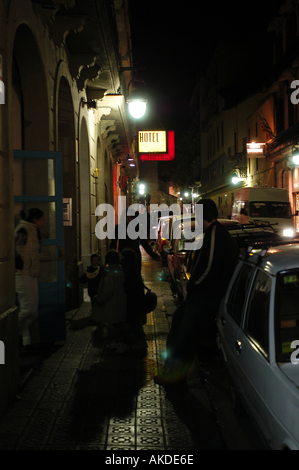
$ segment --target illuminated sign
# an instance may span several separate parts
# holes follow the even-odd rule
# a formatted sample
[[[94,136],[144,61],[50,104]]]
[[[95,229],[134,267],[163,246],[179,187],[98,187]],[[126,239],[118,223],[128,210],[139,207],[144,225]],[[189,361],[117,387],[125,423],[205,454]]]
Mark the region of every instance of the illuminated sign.
[[[162,153],[167,152],[167,140],[166,131],[159,131],[153,130],[155,131],[138,131],[138,153]]]
[[[265,156],[265,143],[260,143],[252,142],[250,143],[246,143],[247,158],[264,158]]]
[[[3,74],[3,63],[2,56],[0,53],[0,104],[5,104],[5,86],[2,78]]]
[[[141,161],[172,161],[175,157],[175,136],[174,131],[141,131],[145,134],[149,134],[145,138],[143,135],[142,138],[153,139],[158,137],[152,135],[156,133],[164,132],[166,138],[165,142],[167,142],[166,150],[162,154],[162,151],[153,151],[150,153],[145,153],[139,152]],[[139,137],[140,132],[139,131],[138,136],[139,143],[140,141],[140,135]]]

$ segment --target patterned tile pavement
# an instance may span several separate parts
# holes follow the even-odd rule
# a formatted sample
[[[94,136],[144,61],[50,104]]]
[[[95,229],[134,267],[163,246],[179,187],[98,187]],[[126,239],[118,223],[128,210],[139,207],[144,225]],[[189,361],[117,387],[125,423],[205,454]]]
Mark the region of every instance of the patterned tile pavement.
[[[79,329],[73,327],[89,314],[90,305],[85,303],[69,317],[66,341],[55,345],[55,350],[37,364],[20,393],[20,399],[16,400],[0,420],[0,450],[116,450],[187,451],[206,449],[224,449],[224,444],[213,411],[199,375],[194,371],[189,383],[166,390],[154,383],[153,378],[162,362],[166,339],[175,305],[165,273],[158,262],[153,261],[143,252],[143,275],[145,283],[158,295],[158,308],[149,315],[145,330],[148,347],[147,353],[142,355],[135,351],[128,351],[121,355],[107,348],[108,331],[92,326]]]

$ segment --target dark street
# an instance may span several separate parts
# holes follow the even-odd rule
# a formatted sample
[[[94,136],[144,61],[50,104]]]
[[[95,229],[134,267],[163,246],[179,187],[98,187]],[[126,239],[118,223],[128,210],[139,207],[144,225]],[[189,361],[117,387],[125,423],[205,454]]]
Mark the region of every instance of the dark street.
[[[145,282],[158,296],[158,306],[153,314],[149,314],[145,330],[148,347],[147,354],[129,351],[119,355],[107,348],[107,331],[91,326],[79,329],[80,322],[89,312],[90,304],[85,302],[79,310],[70,313],[67,331],[67,340],[55,345],[56,350],[46,357],[33,357],[21,358],[24,385],[19,397],[0,421],[0,450],[120,450],[176,451],[187,454],[197,450],[224,450],[257,449],[261,446],[248,419],[237,420],[232,410],[232,405],[228,395],[228,383],[225,369],[216,353],[202,361],[196,360],[186,384],[165,388],[154,383],[153,378],[158,369],[162,365],[165,342],[175,305],[166,275],[160,265],[143,252],[143,273]]]

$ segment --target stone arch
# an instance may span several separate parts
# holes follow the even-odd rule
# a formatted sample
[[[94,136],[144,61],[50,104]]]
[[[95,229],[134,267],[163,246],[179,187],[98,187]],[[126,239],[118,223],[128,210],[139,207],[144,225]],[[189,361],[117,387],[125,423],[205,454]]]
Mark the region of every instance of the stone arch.
[[[14,39],[13,50],[12,77],[12,98],[13,120],[13,128],[14,148],[29,150],[49,150],[49,104],[47,90],[47,83],[41,54],[33,34],[28,26],[23,23],[17,28]]]

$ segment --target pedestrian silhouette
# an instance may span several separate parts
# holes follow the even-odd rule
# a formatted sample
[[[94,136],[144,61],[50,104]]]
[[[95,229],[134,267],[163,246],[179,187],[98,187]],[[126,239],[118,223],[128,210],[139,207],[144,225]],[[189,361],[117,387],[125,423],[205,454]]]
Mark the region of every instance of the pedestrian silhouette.
[[[23,345],[27,350],[32,349],[36,349],[40,347],[40,341],[38,323],[38,278],[40,267],[40,257],[41,239],[40,230],[44,224],[44,214],[39,208],[33,208],[27,211],[20,211],[21,220],[16,229],[15,234],[15,249],[16,253],[15,260],[15,268],[16,290],[19,307],[19,329]]]

